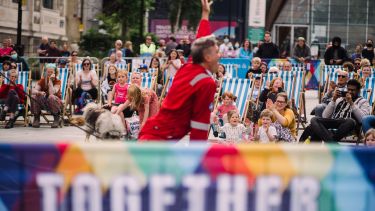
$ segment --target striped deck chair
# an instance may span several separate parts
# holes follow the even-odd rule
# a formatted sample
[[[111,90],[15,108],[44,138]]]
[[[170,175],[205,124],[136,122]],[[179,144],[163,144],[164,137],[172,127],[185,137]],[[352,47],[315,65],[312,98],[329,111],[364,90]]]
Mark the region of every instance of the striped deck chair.
[[[58,68],[59,73],[58,78],[60,81],[61,79],[61,98],[63,106],[62,115],[63,119],[66,116],[68,120],[72,113],[72,108],[68,99],[71,99],[71,91],[68,85],[68,82],[70,70],[69,68]],[[52,115],[51,113],[47,112],[42,112],[41,115],[45,120],[47,123],[48,124],[52,121],[48,119],[47,116]],[[69,111],[67,114],[67,110],[68,104],[70,105]]]
[[[162,91],[161,95],[159,99],[159,103],[161,104],[167,94],[168,94],[169,90],[171,87],[172,86],[174,77],[171,77],[169,75],[164,85],[164,87]]]
[[[225,77],[230,78],[237,78],[238,76],[238,65],[234,64],[223,64],[225,68],[226,72]]]
[[[267,81],[271,81],[275,78],[279,77],[279,75],[275,73],[266,73],[268,74],[264,74],[262,79],[261,90],[263,90],[265,88]]]
[[[374,114],[375,105],[374,101],[375,89],[375,77],[368,77],[370,78],[366,78],[365,85],[361,92],[361,96],[367,99],[368,99],[370,106],[372,106],[372,112],[371,112],[374,116],[375,112]]]
[[[18,84],[22,84],[25,93],[29,93],[31,81],[31,75],[29,71],[20,71],[22,72],[18,72],[18,78],[16,83]],[[28,122],[28,115],[27,117],[29,107],[27,106],[29,103],[29,99],[30,98],[26,97],[25,104],[19,104],[18,106],[18,110],[20,111],[24,110],[24,114],[23,116],[24,118],[23,123],[24,121],[24,126],[27,126]],[[8,84],[10,80],[6,79],[4,81],[5,84]],[[5,74],[9,79],[9,72],[6,72]],[[0,106],[4,106],[2,105],[0,105]]]
[[[250,88],[251,83],[251,79],[233,78],[224,78],[222,85],[222,93],[226,92],[230,92],[234,94],[237,98],[236,102],[235,102],[240,114],[240,117],[243,118],[245,113],[248,97],[250,93],[251,87]]]
[[[319,85],[318,89],[319,97],[319,103],[321,103],[321,99],[324,94],[324,90],[326,83],[328,79],[328,76],[330,72],[334,72],[337,69],[342,69],[342,66],[340,65],[326,65],[322,64],[323,68],[321,68],[321,71],[319,77]]]
[[[152,89],[152,85],[153,83],[154,77],[148,76],[146,77],[142,77],[141,87],[144,88]]]
[[[116,68],[119,70],[124,70],[128,71],[128,65],[126,64],[117,63],[119,64],[115,64]]]

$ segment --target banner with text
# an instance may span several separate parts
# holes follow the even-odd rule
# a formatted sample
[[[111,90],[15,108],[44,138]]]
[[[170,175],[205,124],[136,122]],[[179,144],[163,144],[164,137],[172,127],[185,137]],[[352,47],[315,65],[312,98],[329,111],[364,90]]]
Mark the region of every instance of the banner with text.
[[[51,211],[72,210],[77,211],[128,210],[132,211],[167,210],[211,211],[239,210],[246,211],[287,210],[332,211],[375,210],[375,176],[375,150],[370,148],[352,148],[333,146],[293,145],[246,145],[230,146],[194,144],[187,147],[170,144],[87,144],[83,145],[69,144],[7,144],[1,143],[0,148],[0,211]]]

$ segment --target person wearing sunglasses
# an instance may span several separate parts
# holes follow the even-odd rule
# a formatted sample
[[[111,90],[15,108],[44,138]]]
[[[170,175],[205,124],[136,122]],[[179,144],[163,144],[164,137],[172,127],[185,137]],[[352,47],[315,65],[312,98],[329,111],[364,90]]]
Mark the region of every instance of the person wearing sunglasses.
[[[156,46],[152,41],[152,37],[149,35],[147,35],[146,38],[145,43],[141,44],[140,47],[140,56],[143,57],[150,57],[155,54],[156,50]]]
[[[85,58],[82,62],[82,70],[77,72],[76,75],[76,89],[74,90],[73,99],[74,100],[77,107],[75,111],[75,113],[80,114],[82,113],[82,109],[86,104],[89,98],[91,100],[96,100],[98,96],[98,91],[96,87],[97,87],[98,83],[98,77],[95,70],[92,69],[92,64],[90,60],[91,59]]]
[[[361,68],[361,60],[363,59],[359,58],[355,58],[357,59],[354,59],[354,64],[353,62],[354,66],[354,71],[358,72],[357,71]]]
[[[324,95],[322,99],[322,102],[319,104],[312,110],[311,115],[315,115],[317,117],[322,117],[323,112],[326,107],[332,99],[334,91],[336,87],[339,89],[345,89],[347,84],[348,79],[349,77],[348,72],[344,71],[340,69],[338,69],[337,68],[336,73],[338,76],[337,84],[332,81],[328,82],[328,89],[326,93]]]
[[[333,94],[332,100],[323,111],[322,117],[315,117],[311,119],[311,123],[305,130],[301,137],[300,141],[304,141],[310,135],[312,139],[311,141],[323,141],[327,143],[336,143],[351,133],[357,126],[361,124],[363,118],[371,113],[371,108],[367,99],[363,98],[360,94],[361,85],[356,79],[350,79],[347,84],[347,89],[344,93],[341,89],[336,88]]]

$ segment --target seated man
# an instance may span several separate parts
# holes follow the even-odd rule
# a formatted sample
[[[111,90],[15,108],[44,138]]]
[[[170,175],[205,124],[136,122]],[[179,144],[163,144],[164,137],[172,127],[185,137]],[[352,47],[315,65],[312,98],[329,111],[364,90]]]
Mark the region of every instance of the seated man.
[[[315,117],[311,119],[311,124],[306,128],[304,132],[301,136],[300,141],[304,141],[307,137],[311,136],[312,141],[321,140],[328,142],[337,142],[351,133],[356,126],[361,124],[363,117],[370,114],[371,108],[368,101],[359,95],[361,87],[360,83],[354,79],[350,79],[347,84],[347,92],[340,91],[337,87],[333,93],[332,101],[328,104],[323,113],[323,118],[319,117]],[[328,129],[338,129],[334,132],[332,132]]]
[[[339,69],[335,71],[338,73],[338,81],[336,85],[333,81],[330,81],[328,86],[328,90],[324,95],[322,99],[321,104],[318,105],[312,110],[311,115],[314,115],[318,117],[322,117],[323,112],[326,107],[332,99],[333,93],[333,92],[337,86],[338,89],[345,89],[347,85],[347,82],[349,77],[348,72],[347,72]]]

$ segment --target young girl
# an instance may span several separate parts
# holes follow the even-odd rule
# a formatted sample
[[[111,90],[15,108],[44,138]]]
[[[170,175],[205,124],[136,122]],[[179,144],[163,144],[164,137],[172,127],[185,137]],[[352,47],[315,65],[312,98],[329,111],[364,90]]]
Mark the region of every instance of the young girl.
[[[372,129],[368,130],[365,135],[365,145],[368,146],[375,146],[375,130],[373,127]]]
[[[262,126],[257,130],[256,131],[255,136],[255,140],[259,140],[259,143],[266,143],[275,142],[276,140],[277,132],[275,127],[271,125],[272,121],[272,120],[274,117],[273,112],[268,109],[266,109],[262,111],[260,117],[262,121]]]
[[[242,140],[246,139],[245,136],[250,135],[248,139],[252,139],[253,136],[250,121],[245,121],[246,128],[243,124],[239,123],[240,121],[239,113],[237,111],[233,110],[229,111],[227,115],[227,119],[229,123],[227,123],[222,127],[218,126],[218,121],[215,122],[219,132],[224,132],[225,134],[226,140],[225,138],[226,143],[238,143]]]
[[[178,54],[176,50],[174,48],[170,53],[167,61],[164,65],[164,69],[166,69],[167,73],[168,76],[173,77],[174,77],[178,70],[181,66],[181,61],[178,57]]]
[[[108,93],[112,90],[115,83],[116,83],[117,75],[118,70],[117,69],[115,65],[109,65],[108,69],[108,73],[107,76],[103,82],[101,86],[101,89],[103,93],[104,96],[108,95]]]
[[[236,97],[230,92],[224,92],[224,93],[221,98],[223,102],[223,104],[219,106],[215,111],[214,109],[214,113],[219,119],[223,119],[224,117],[224,122],[226,122],[224,115],[226,115],[229,111],[233,110],[238,111],[237,107],[234,104],[235,99],[236,101]]]
[[[108,107],[111,107],[111,111],[112,113],[116,113],[119,104],[120,104],[124,103],[127,99],[127,95],[129,84],[127,83],[128,79],[128,75],[127,71],[119,71],[117,74],[117,82],[118,83],[114,84],[113,89],[109,95],[108,96]],[[114,104],[112,107],[112,101],[114,97]]]

